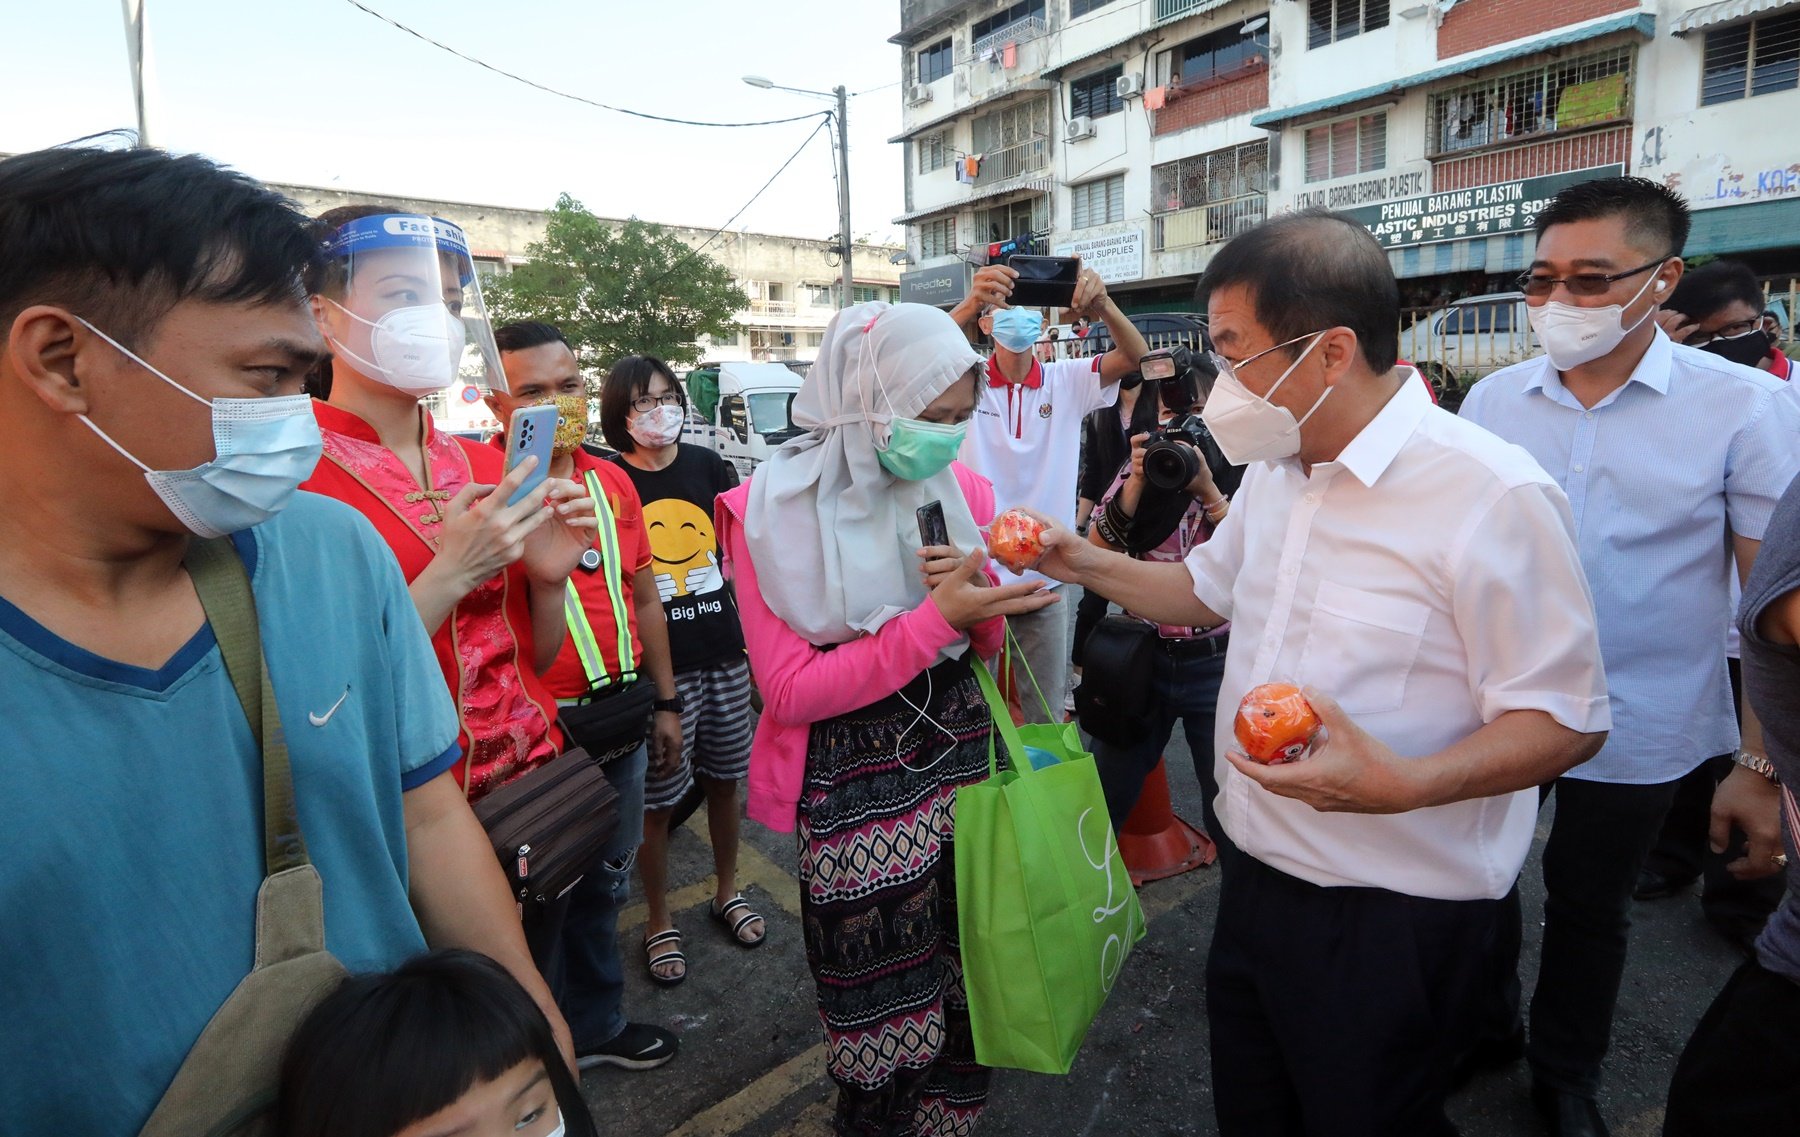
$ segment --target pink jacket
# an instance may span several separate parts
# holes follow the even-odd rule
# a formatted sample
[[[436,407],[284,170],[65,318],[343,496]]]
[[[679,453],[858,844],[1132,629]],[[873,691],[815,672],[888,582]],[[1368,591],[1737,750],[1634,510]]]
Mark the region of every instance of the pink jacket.
[[[742,526],[750,485],[749,481],[717,498],[714,525],[726,575],[732,577],[751,667],[765,703],[755,733],[748,782],[748,815],[776,832],[790,832],[795,826],[811,724],[853,711],[893,694],[933,664],[940,651],[960,638],[928,597],[910,612],[886,622],[878,631],[825,652],[797,635],[768,608],[761,596]],[[995,506],[992,484],[957,462],[953,467],[977,525],[985,529],[993,520]],[[973,651],[989,659],[1000,650],[1005,622],[997,618],[970,629]]]

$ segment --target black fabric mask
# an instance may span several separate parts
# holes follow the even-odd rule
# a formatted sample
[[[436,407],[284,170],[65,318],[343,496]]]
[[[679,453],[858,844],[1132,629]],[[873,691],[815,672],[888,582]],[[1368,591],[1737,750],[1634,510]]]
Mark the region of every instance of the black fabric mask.
[[[1769,337],[1759,328],[1738,336],[1716,338],[1702,346],[1701,350],[1715,354],[1731,362],[1755,368],[1770,352]]]

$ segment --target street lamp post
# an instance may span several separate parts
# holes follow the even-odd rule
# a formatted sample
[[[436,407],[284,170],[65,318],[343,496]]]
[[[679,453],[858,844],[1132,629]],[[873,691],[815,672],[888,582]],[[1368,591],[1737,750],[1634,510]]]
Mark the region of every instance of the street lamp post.
[[[836,86],[830,93],[778,85],[761,76],[745,76],[742,81],[756,88],[782,90],[835,100],[837,137],[839,237],[841,261],[840,308],[851,306],[853,294],[853,239],[851,221],[850,188],[848,154],[847,107],[848,93],[845,85]]]

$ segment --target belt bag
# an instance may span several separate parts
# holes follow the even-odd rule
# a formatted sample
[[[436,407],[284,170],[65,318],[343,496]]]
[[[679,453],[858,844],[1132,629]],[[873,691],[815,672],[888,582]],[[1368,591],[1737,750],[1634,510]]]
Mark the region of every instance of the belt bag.
[[[544,906],[561,897],[596,865],[619,828],[618,794],[598,764],[582,748],[570,748],[559,757],[498,788],[473,803],[474,812],[486,830],[520,910]]]
[[[1155,626],[1125,615],[1108,615],[1090,633],[1082,649],[1083,677],[1075,692],[1077,716],[1083,730],[1097,738],[1121,747],[1138,743],[1149,737],[1149,718],[1153,702],[1154,656],[1158,631]]]
[[[291,772],[277,708],[260,647],[253,595],[242,563],[227,539],[193,540],[186,561],[192,580],[220,647],[226,670],[262,755],[266,875],[255,899],[253,968],[205,1025],[141,1132],[141,1137],[267,1137],[275,1132],[274,1112],[279,1065],[291,1034],[315,1003],[347,975],[344,968],[325,948],[321,877],[308,858],[295,807]]]
[[[579,703],[563,706],[560,711],[560,722],[573,744],[585,750],[597,762],[603,765],[634,752],[646,739],[656,693],[654,684],[640,679],[594,690]]]

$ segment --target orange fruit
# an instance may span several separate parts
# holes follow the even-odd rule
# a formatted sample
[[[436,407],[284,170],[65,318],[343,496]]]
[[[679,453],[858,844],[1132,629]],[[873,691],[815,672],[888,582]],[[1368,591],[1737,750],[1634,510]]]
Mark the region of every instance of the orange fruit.
[[[1001,513],[991,525],[989,539],[989,552],[992,558],[1015,573],[1022,572],[1036,565],[1044,553],[1040,537],[1045,527],[1042,523],[1022,510],[1015,508]]]
[[[1310,749],[1321,727],[1321,721],[1298,687],[1285,683],[1268,683],[1253,688],[1241,701],[1234,723],[1235,736],[1244,753],[1254,761],[1268,765],[1281,764],[1301,760]]]

